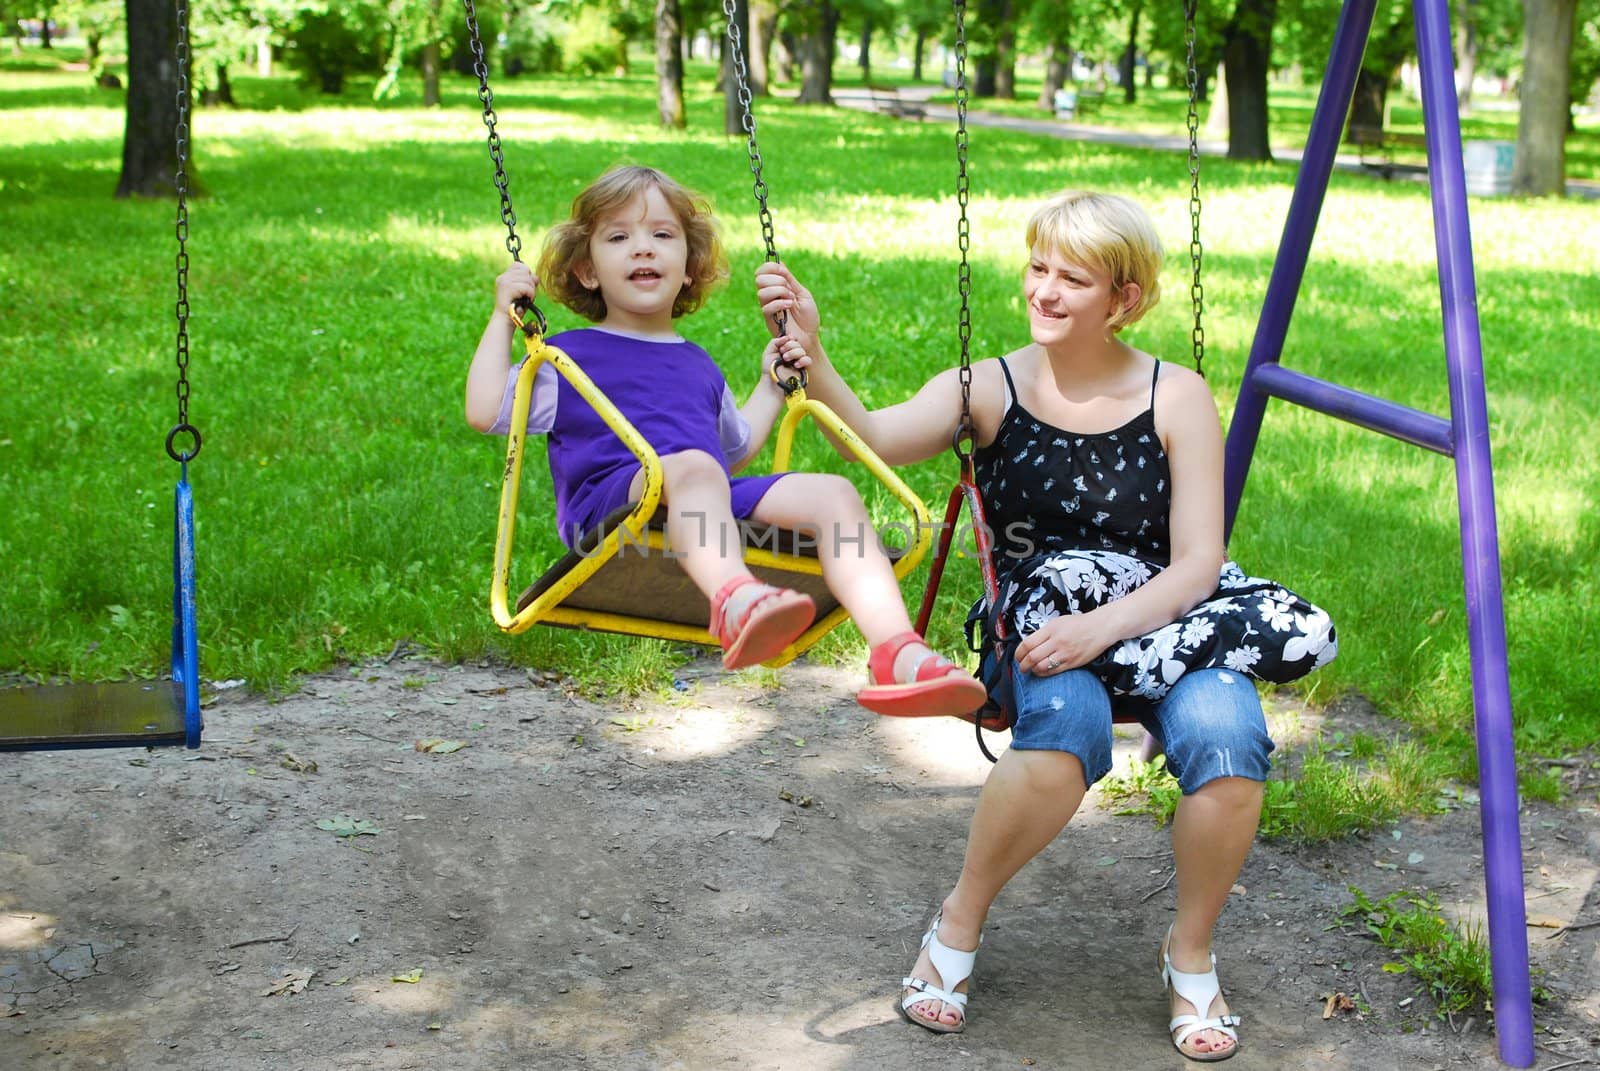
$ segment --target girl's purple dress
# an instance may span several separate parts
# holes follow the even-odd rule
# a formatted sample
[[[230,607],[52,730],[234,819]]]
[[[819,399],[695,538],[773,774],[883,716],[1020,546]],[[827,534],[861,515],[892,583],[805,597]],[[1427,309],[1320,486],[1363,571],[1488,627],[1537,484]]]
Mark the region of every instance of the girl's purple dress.
[[[719,459],[725,471],[747,453],[752,434],[719,368],[703,348],[685,339],[646,339],[599,328],[586,328],[553,335],[546,342],[570,355],[660,456],[697,449]],[[559,537],[569,547],[615,509],[628,502],[628,490],[640,463],[582,397],[547,363],[536,374],[527,430],[531,434],[548,434],[548,457],[556,498],[556,519]],[[746,519],[781,474],[729,478],[734,518]],[[519,363],[510,370],[499,415],[489,434],[508,433]]]

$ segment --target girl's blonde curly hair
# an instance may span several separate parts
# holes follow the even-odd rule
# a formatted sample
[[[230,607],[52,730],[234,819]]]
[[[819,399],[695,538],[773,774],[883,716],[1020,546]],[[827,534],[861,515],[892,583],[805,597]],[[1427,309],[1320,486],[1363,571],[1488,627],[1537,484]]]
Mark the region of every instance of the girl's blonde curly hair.
[[[606,171],[574,199],[569,219],[551,229],[545,239],[536,271],[541,284],[554,300],[593,322],[603,321],[608,309],[599,288],[585,287],[578,277],[578,269],[588,265],[590,241],[600,220],[652,187],[658,189],[684,228],[687,250],[684,286],[673,303],[672,316],[676,318],[698,309],[715,286],[729,276],[729,268],[709,201],[655,168],[626,164]]]

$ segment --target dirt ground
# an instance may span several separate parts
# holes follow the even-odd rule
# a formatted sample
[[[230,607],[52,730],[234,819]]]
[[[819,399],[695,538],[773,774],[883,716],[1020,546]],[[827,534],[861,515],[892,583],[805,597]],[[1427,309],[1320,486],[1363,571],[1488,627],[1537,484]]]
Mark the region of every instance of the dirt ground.
[[[1173,908],[1168,837],[1146,817],[1116,816],[1096,795],[1065,833],[1010,885],[993,912],[977,964],[968,1031],[942,1038],[901,1022],[891,1004],[934,902],[952,883],[986,763],[960,722],[875,720],[852,703],[852,673],[806,665],[727,677],[710,661],[688,666],[672,698],[604,704],[576,696],[564,682],[502,666],[447,666],[405,656],[315,677],[281,701],[227,689],[209,709],[202,749],[0,754],[0,1069],[648,1069],[1179,1068],[1187,1063],[1167,1043],[1155,948]],[[1351,881],[1375,896],[1399,887],[1435,889],[1447,904],[1483,917],[1478,818],[1469,796],[1455,812],[1333,847],[1300,852],[1260,843],[1218,927],[1221,979],[1244,1024],[1235,1068],[1455,1069],[1497,1066],[1492,1031],[1480,1020],[1439,1023],[1409,978],[1383,972],[1383,951],[1335,917]],[[1554,929],[1600,920],[1600,832],[1594,771],[1577,765],[1571,805],[1529,805],[1523,821],[1532,953],[1552,1001],[1536,1009],[1540,1069],[1600,1063],[1600,928]],[[1275,703],[1275,734],[1382,727],[1357,700],[1318,713]],[[1370,1010],[1323,1013],[1339,992]],[[1119,763],[1135,751],[1133,736],[1119,742]]]

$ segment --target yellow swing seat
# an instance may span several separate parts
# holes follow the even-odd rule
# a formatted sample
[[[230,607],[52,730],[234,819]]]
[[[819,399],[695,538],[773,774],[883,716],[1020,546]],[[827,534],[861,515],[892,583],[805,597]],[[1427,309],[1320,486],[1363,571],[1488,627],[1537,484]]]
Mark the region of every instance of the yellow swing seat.
[[[512,318],[523,331],[528,355],[516,382],[502,486],[490,606],[497,625],[506,633],[517,634],[539,624],[719,646],[709,630],[709,602],[684,573],[665,542],[661,463],[655,451],[567,353],[545,342],[541,332],[512,309]],[[509,583],[514,529],[533,385],[538,368],[548,362],[578,393],[639,460],[646,478],[640,500],[615,511],[523,592],[511,609]],[[773,472],[787,472],[795,428],[807,416],[868,469],[908,511],[904,547],[887,546],[897,580],[914,570],[928,551],[933,533],[925,504],[831,409],[795,388],[786,393],[786,409],[776,436]],[[758,525],[745,525],[743,557],[747,565],[760,579],[808,593],[818,604],[817,620],[794,643],[765,664],[776,667],[793,660],[846,618],[846,612],[824,583],[814,540],[795,532]]]

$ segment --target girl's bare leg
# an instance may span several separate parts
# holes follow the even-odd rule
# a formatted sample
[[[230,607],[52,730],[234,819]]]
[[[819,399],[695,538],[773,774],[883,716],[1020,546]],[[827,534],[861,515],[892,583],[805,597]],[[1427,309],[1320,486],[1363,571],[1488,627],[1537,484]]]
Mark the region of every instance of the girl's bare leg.
[[[912,628],[894,572],[855,486],[843,477],[825,474],[793,473],[774,483],[755,508],[753,518],[763,523],[815,534],[825,581],[859,628],[870,648]],[[926,649],[922,644],[909,644],[896,658],[896,677],[920,660]]]

